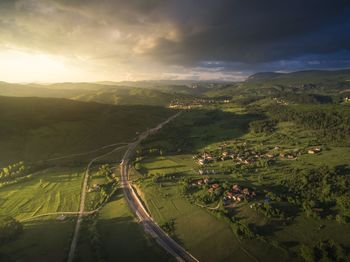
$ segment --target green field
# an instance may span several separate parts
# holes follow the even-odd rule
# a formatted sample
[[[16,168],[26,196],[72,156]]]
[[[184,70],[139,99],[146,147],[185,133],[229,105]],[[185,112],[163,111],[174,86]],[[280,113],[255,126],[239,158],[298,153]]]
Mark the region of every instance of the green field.
[[[103,253],[107,261],[123,260],[122,261],[128,260],[133,261],[153,261],[157,260],[168,261],[172,261],[172,258],[165,253],[154,241],[151,237],[145,234],[143,227],[139,224],[137,222],[126,203],[120,189],[111,200],[110,202],[106,204],[99,214],[97,227],[100,234],[103,248]]]
[[[153,218],[161,225],[166,222],[171,220],[175,220],[175,229],[174,236],[176,240],[191,252],[195,257],[201,261],[224,261],[236,259],[240,261],[255,261],[256,255],[266,259],[272,254],[282,259],[285,255],[272,247],[260,242],[243,244],[238,240],[225,222],[221,221],[211,214],[205,209],[192,204],[181,195],[181,187],[176,182],[172,181],[163,182],[159,185],[153,183],[151,179],[147,179],[140,183],[139,194],[144,201]],[[147,170],[150,177],[156,174],[192,177],[196,177],[194,170],[194,163],[190,155],[177,155],[166,157],[154,157],[145,159],[141,165],[143,170]],[[254,254],[255,249],[264,253]]]
[[[10,215],[20,220],[47,213],[63,211],[77,211],[79,206],[81,186],[83,174],[81,169],[74,170],[65,168],[52,168],[34,175],[31,180],[17,184],[1,188],[0,193],[0,206],[1,214]],[[56,220],[59,214],[51,216],[44,217],[24,222],[24,233],[16,240],[0,247],[0,252],[4,257],[4,261],[41,261],[45,260],[56,261],[64,261],[70,244],[70,239],[74,224],[74,218],[68,218],[64,221],[60,221]]]
[[[208,175],[219,183],[237,184],[257,190],[258,197],[253,203],[261,202],[268,192],[281,192],[279,182],[287,178],[290,169],[308,170],[326,165],[331,168],[350,165],[349,148],[344,146],[321,143],[323,151],[313,155],[307,154],[307,149],[320,143],[314,131],[288,121],[278,123],[275,131],[269,134],[257,134],[249,131],[246,125],[260,117],[246,111],[242,108],[227,105],[220,108],[211,108],[223,110],[223,113],[210,113],[207,108],[186,113],[159,133],[144,143],[139,151],[135,166],[140,174],[134,177],[139,189],[139,193],[153,217],[161,225],[171,220],[175,221],[174,237],[201,260],[210,261],[230,260],[245,261],[256,258],[260,261],[269,261],[272,256],[279,261],[302,261],[299,252],[301,245],[313,246],[320,240],[332,239],[346,249],[350,246],[349,238],[344,232],[350,231],[349,224],[344,225],[333,220],[308,217],[299,209],[293,208],[284,202],[274,201],[273,205],[293,216],[292,222],[284,222],[280,219],[267,217],[250,208],[248,203],[243,202],[228,210],[230,216],[241,222],[245,223],[257,233],[262,240],[245,240],[240,243],[224,221],[219,219],[204,208],[200,208],[183,196],[181,182],[185,179],[202,178],[198,174],[198,168],[215,170],[215,174]],[[218,152],[223,143],[228,148],[234,148],[237,141],[245,142],[248,148],[255,150],[270,151],[277,155],[282,152],[291,152],[295,150],[302,152],[295,161],[276,157],[268,166],[251,168],[234,167],[232,160],[222,161],[215,161],[201,168],[191,156],[206,151]],[[218,202],[208,205],[214,207]]]

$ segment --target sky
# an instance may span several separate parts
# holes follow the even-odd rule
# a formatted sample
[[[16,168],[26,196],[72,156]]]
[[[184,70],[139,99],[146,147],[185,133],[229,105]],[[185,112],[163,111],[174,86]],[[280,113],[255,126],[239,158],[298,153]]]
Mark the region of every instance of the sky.
[[[167,79],[218,80],[239,81],[256,72],[269,71],[286,72],[313,69],[337,69],[350,68],[350,1],[344,0],[165,0],[0,0],[0,81],[17,82],[77,82]]]

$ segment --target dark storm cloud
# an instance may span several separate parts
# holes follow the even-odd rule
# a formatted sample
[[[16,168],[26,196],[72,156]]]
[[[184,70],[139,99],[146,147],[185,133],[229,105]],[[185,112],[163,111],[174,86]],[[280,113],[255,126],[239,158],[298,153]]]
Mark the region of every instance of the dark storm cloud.
[[[170,62],[189,63],[206,60],[235,61],[254,63],[289,58],[302,55],[309,52],[322,53],[333,52],[350,47],[350,20],[349,11],[350,1],[304,1],[300,0],[274,1],[246,0],[236,1],[223,0],[219,1],[202,1],[198,6],[194,5],[168,4],[175,9],[169,11],[171,17],[179,28],[182,35],[182,42],[175,42],[160,38],[157,47],[152,50],[152,55],[162,57]]]

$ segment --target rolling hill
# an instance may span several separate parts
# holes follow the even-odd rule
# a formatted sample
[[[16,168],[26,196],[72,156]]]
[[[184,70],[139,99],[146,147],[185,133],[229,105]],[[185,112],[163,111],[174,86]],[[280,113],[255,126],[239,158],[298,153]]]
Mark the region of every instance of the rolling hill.
[[[65,154],[81,152],[97,148],[112,143],[130,141],[136,136],[136,132],[142,131],[155,125],[171,115],[172,111],[161,107],[141,106],[117,106],[94,103],[88,103],[64,99],[46,98],[32,98],[0,97],[0,120],[1,124],[0,135],[0,164],[3,165],[23,160],[28,161],[36,161]]]

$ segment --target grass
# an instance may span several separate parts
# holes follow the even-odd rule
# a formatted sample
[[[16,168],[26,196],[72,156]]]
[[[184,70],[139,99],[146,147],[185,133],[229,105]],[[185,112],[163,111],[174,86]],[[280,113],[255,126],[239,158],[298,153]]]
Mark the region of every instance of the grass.
[[[180,195],[180,190],[181,186],[174,181],[161,182],[160,184],[154,184],[150,178],[140,183],[138,192],[144,201],[152,216],[159,225],[171,220],[175,220],[175,229],[174,236],[177,241],[183,245],[197,258],[201,261],[225,261],[235,259],[239,261],[255,261],[249,254],[267,261],[269,257],[273,256],[282,260],[286,259],[285,254],[271,245],[258,241],[246,241],[241,243],[233,233],[226,222],[218,219],[205,209],[194,205]],[[141,162],[142,170],[148,170],[148,174],[154,174],[153,172],[164,175],[181,174],[181,176],[194,177],[198,177],[193,169],[195,166],[191,155],[170,155],[172,156],[150,157]],[[221,175],[216,175],[212,177],[231,181],[235,181],[234,178]],[[155,166],[159,169],[152,170]],[[178,166],[172,164],[176,162]]]
[[[8,186],[1,188],[0,195],[1,203],[0,201],[1,213],[10,215],[20,220],[33,216],[52,212],[67,211],[77,211],[79,204],[81,186],[83,174],[82,170],[78,169],[74,170],[65,168],[52,168],[35,174],[31,180]]]
[[[124,198],[121,190],[118,190],[114,197],[103,207],[99,215],[97,227],[100,234],[103,250],[103,254],[107,261],[114,261],[118,260],[125,261],[170,261],[173,259],[167,254],[148,236],[145,237],[145,233],[141,225],[137,223]]]
[[[52,168],[36,174],[32,179],[21,183],[1,188],[0,195],[0,209],[2,215],[10,215],[20,220],[29,217],[46,213],[65,211],[77,211],[79,206],[81,185],[82,181],[82,170],[78,169],[74,170],[65,168]],[[70,240],[74,225],[74,218],[68,218],[64,221],[57,221],[54,215],[49,217],[44,217],[29,221],[23,222],[24,232],[18,239],[0,247],[0,253],[4,256],[4,260],[27,261],[63,261],[69,248]]]
[[[211,163],[209,168],[219,171],[210,177],[230,183],[237,183],[245,187],[254,188],[258,193],[258,199],[263,199],[265,194],[270,191],[281,190],[276,187],[276,183],[288,175],[284,170],[294,167],[302,169],[326,165],[330,167],[341,165],[350,165],[349,148],[320,145],[313,131],[306,130],[290,122],[279,123],[275,132],[268,135],[259,135],[248,132],[247,125],[250,121],[256,119],[255,115],[250,115],[234,106],[226,105],[221,109],[232,116],[218,114],[216,119],[207,118],[208,110],[194,111],[182,116],[170,127],[144,143],[142,148],[160,148],[164,155],[146,154],[140,163],[140,171],[143,177],[135,175],[135,179],[139,178],[140,184],[139,194],[143,199],[155,220],[160,224],[175,219],[175,238],[201,260],[210,261],[228,260],[234,258],[238,261],[246,261],[250,259],[242,249],[255,256],[261,261],[268,261],[273,257],[278,261],[301,261],[298,255],[300,245],[304,244],[312,246],[320,239],[333,239],[348,250],[350,246],[350,238],[345,234],[350,228],[333,220],[307,218],[300,210],[288,206],[282,207],[289,212],[293,212],[294,220],[290,223],[283,223],[279,220],[268,218],[252,209],[244,202],[231,210],[232,215],[238,220],[251,225],[266,241],[253,240],[238,242],[223,221],[219,220],[205,210],[193,205],[182,196],[178,180],[181,176],[199,178],[196,171],[199,167],[192,158],[193,153],[206,151],[218,150],[223,141],[229,143],[234,139],[243,139],[253,148],[264,148],[277,146],[289,150],[298,149],[302,151],[312,146],[319,145],[323,148],[321,153],[313,155],[305,153],[300,156],[295,161],[277,159],[271,166],[245,171],[237,170],[230,174],[223,174],[220,170],[226,167],[232,167],[232,160]],[[167,148],[181,140],[187,143],[178,143],[179,148],[191,141],[191,147],[187,147],[185,153],[180,150],[167,152]],[[155,183],[152,177],[157,174],[167,175],[168,179]],[[181,123],[184,128],[179,137],[179,130],[182,130]],[[198,122],[199,117],[207,120]],[[235,249],[234,256],[229,252]],[[320,230],[320,224],[325,226]]]
[[[195,206],[191,204],[185,199],[179,196],[177,186],[167,186],[159,187],[156,185],[141,186],[143,199],[152,216],[158,224],[162,224],[170,220],[175,220],[175,239],[193,254],[199,261],[227,261],[227,259],[239,258],[246,261],[250,261],[250,259],[239,247],[239,243],[231,231],[228,225],[218,220],[204,209]]]

